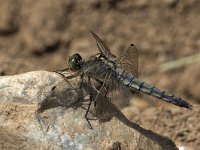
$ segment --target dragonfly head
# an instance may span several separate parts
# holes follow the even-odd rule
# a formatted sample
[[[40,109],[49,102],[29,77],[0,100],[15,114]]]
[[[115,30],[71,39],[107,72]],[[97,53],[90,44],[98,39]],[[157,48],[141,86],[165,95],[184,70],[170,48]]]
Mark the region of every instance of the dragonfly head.
[[[68,57],[67,62],[67,63],[69,67],[72,71],[78,71],[83,65],[83,61],[81,56],[77,53],[73,54],[72,56]]]

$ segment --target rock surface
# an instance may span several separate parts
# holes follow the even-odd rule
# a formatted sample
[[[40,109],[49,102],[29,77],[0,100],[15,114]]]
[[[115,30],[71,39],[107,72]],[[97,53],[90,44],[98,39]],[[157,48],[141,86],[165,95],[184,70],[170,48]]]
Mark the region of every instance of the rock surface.
[[[111,149],[115,150],[120,149],[145,149],[143,150],[152,149],[177,149],[175,145],[172,141],[149,130],[147,130],[134,123],[129,121],[121,112],[117,113],[110,121],[105,122],[101,122],[97,120],[91,121],[93,129],[90,129],[87,122],[84,117],[86,111],[76,102],[82,102],[79,98],[83,98],[88,93],[84,90],[81,96],[79,92],[73,91],[66,94],[64,91],[72,85],[77,86],[73,80],[79,80],[77,79],[70,80],[70,83],[66,83],[66,87],[60,90],[51,91],[53,89],[58,88],[59,83],[62,83],[62,77],[55,73],[43,71],[35,71],[17,75],[0,77],[0,96],[1,94],[0,103],[0,149],[66,149],[70,150],[83,149]]]

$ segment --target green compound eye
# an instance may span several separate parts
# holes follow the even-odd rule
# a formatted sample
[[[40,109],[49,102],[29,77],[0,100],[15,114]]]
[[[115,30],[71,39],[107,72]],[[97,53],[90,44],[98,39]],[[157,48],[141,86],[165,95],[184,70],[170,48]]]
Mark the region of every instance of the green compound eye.
[[[67,62],[69,67],[72,71],[76,71],[80,69],[81,68],[83,64],[82,57],[77,53],[75,54],[74,54],[67,59]]]

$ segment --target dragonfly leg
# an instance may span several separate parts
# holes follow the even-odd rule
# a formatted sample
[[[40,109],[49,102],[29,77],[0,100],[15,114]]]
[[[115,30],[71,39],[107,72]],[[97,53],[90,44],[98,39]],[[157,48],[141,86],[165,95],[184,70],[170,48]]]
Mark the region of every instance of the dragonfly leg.
[[[101,86],[99,90],[97,91],[97,95],[95,97],[94,102],[96,106],[96,102],[98,97],[101,93],[103,90],[103,88],[107,88],[106,85],[106,84],[108,80],[111,76],[111,74],[108,75],[108,73],[105,78],[104,82],[101,82]],[[104,93],[104,97],[105,95],[106,97],[107,91],[105,91],[106,93]],[[98,80],[95,81],[100,82]]]
[[[81,89],[83,85],[83,81],[84,79],[83,80],[84,74],[81,74],[80,77],[79,88]]]
[[[59,72],[63,72],[71,69],[69,68],[64,68],[66,69],[58,70],[52,71],[58,73]]]
[[[83,85],[83,76],[85,75],[80,75],[80,79],[79,86],[76,88],[67,89],[67,91],[70,90],[74,90],[81,89]],[[72,86],[68,80],[69,79],[72,77],[72,78],[74,77],[70,76],[66,77],[64,74],[61,74],[59,73],[68,84],[72,87]]]
[[[88,119],[88,114],[90,110],[91,105],[93,100],[92,87],[91,81],[89,76],[88,78],[89,90],[89,101],[90,101],[88,105],[87,112],[86,110],[85,118],[87,121],[91,129],[93,129],[91,124],[89,120],[93,120],[89,118]]]
[[[69,81],[67,80],[77,77],[79,74],[79,72],[78,72],[75,74],[69,76],[65,76],[62,72],[59,72],[64,70],[58,70],[60,71],[56,71],[54,72],[60,75],[61,75],[62,78],[70,85],[71,85]],[[83,81],[83,75],[81,75],[81,79],[80,83],[79,88],[74,88],[76,89],[80,89],[82,87]],[[54,91],[56,87],[55,85],[52,89],[52,91]],[[66,71],[68,69],[67,67]]]
[[[69,76],[65,76],[62,72],[54,72],[56,73],[60,75],[61,75],[61,77],[65,80],[71,79],[77,77],[79,74],[79,72],[78,72],[74,74]]]

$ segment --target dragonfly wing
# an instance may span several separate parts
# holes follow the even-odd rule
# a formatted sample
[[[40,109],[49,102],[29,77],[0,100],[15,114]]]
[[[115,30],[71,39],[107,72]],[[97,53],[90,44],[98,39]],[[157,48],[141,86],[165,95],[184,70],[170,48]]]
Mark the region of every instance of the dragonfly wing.
[[[112,80],[111,82],[113,83],[109,84],[108,89],[107,97],[109,98],[112,103],[113,104],[119,109],[121,109],[127,106],[128,105],[131,98],[132,94],[128,88],[123,84],[119,81],[116,80],[118,79],[113,79],[113,78],[112,76]]]
[[[113,118],[111,117],[115,114],[114,109],[112,106],[112,104],[109,100],[106,94],[107,92],[107,88],[105,86],[100,88],[102,88],[102,89],[100,93],[98,94],[97,95],[95,99],[95,116],[100,120],[108,119]]]
[[[123,54],[118,58],[116,62],[118,63],[121,68],[131,73],[136,77],[138,77],[138,58],[139,56],[138,51],[134,44],[131,44]]]
[[[91,33],[96,41],[97,46],[101,54],[102,54],[108,58],[113,59],[117,58],[116,57],[116,56],[112,54],[106,44],[102,41],[98,35],[91,31]]]
[[[135,76],[138,77],[138,56],[139,56],[137,48],[133,45],[135,44],[131,44],[123,54],[116,60],[116,56],[112,54],[106,44],[100,39],[98,35],[91,31],[91,32],[93,36],[96,41],[98,49],[99,49],[100,53],[107,57],[108,59],[116,61],[116,62],[121,65],[119,66],[125,70],[129,71],[131,73]]]
[[[99,119],[105,119],[110,118],[117,112],[116,109],[119,110],[120,110],[129,104],[130,99],[132,95],[132,94],[128,88],[119,81],[117,81],[117,79],[112,73],[108,75],[107,79],[105,79],[104,83],[101,88],[100,93],[97,97],[96,100],[96,114],[97,114]]]

